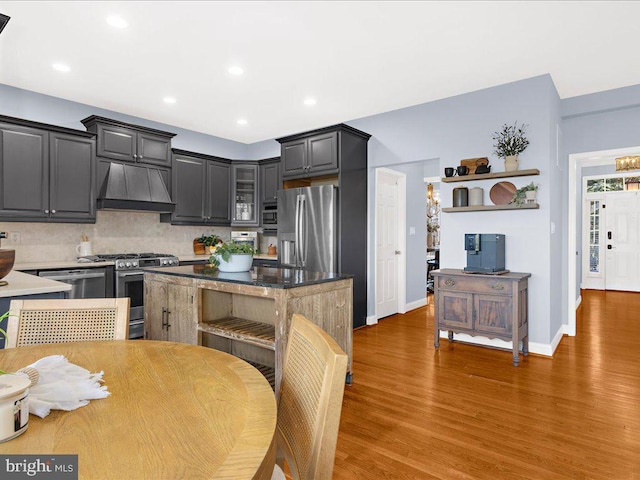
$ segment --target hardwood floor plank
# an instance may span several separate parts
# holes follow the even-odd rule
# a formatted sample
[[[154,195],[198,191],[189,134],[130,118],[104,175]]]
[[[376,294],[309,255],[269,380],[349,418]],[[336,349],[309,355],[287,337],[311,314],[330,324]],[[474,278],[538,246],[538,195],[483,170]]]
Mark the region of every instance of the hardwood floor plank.
[[[438,351],[433,348],[433,305],[381,320],[378,325],[354,331],[354,385],[346,387],[334,471],[334,479],[595,479],[636,480],[640,478],[640,337],[637,332],[640,321],[640,293],[584,291],[576,338],[564,336],[552,359],[534,355],[522,358],[519,368],[510,363],[511,352],[443,340]]]

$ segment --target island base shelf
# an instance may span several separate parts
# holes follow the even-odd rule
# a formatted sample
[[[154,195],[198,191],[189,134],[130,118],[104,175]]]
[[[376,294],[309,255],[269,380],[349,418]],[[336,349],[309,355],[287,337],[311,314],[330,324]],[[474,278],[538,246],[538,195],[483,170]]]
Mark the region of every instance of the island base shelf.
[[[242,318],[234,317],[226,317],[221,319],[211,320],[205,320],[198,325],[198,330],[204,332],[264,348],[275,351],[275,327],[272,325]]]

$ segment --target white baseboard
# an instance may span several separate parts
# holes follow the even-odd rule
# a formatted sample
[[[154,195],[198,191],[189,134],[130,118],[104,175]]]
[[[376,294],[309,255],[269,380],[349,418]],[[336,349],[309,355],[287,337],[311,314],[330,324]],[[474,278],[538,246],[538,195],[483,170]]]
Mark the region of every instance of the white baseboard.
[[[512,342],[509,342],[498,339],[490,339],[486,337],[478,336],[472,336],[460,333],[456,333],[454,336],[454,341],[459,341],[479,345],[508,350],[512,350]],[[532,342],[529,342],[529,351],[532,353],[551,357],[553,352],[550,345]],[[447,338],[448,332],[444,330],[440,330],[440,338]]]
[[[405,312],[402,313],[404,313],[427,305],[427,297],[418,300],[407,304],[405,306]]]
[[[582,301],[582,299],[581,295],[576,299],[576,303],[575,308],[577,309],[580,305]]]
[[[371,315],[366,317],[366,325],[374,325],[378,324],[378,319],[376,315]]]

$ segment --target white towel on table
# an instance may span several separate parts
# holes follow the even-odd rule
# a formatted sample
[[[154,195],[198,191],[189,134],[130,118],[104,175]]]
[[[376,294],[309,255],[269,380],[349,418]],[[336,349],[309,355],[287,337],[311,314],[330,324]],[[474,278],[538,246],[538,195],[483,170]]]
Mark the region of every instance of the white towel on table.
[[[90,400],[104,398],[110,395],[106,386],[100,386],[104,372],[92,373],[81,367],[71,363],[62,355],[51,355],[43,358],[28,366],[37,370],[39,375],[37,383],[29,388],[29,413],[45,418],[52,409],[71,411],[88,404]]]

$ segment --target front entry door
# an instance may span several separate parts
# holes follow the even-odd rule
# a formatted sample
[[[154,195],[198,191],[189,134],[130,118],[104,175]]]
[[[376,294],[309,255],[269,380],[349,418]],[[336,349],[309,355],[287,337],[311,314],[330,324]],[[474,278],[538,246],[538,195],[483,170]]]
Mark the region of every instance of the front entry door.
[[[632,192],[617,192],[606,195],[606,217],[605,240],[606,249],[605,288],[609,290],[640,291],[640,196],[638,191]]]

